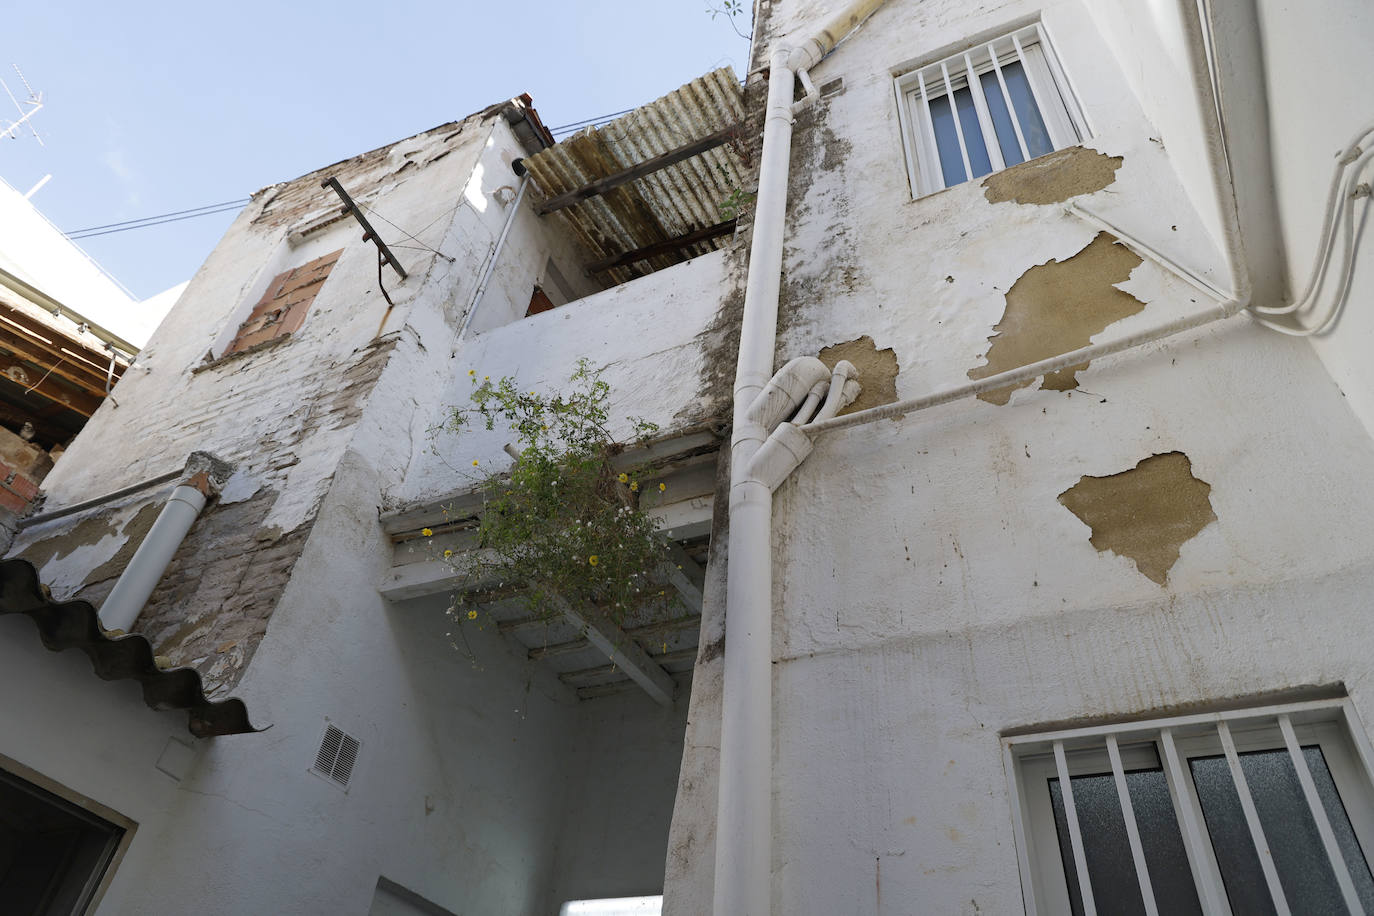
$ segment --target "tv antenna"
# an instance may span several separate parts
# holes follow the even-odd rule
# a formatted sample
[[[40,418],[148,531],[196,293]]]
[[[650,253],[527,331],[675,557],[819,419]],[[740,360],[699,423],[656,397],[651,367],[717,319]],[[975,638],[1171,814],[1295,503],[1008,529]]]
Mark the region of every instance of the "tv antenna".
[[[20,116],[17,120],[0,119],[0,137],[18,138],[21,126],[27,126],[34,138],[43,146],[42,139],[29,121],[43,106],[42,93],[36,91],[30,86],[16,63],[13,67],[28,96],[21,101],[1,78],[0,84],[16,108]]]

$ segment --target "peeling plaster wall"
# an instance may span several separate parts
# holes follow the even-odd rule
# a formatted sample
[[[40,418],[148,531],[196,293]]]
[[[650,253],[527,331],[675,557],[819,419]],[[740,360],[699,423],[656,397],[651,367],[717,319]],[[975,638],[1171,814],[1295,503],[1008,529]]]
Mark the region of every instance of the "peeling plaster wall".
[[[1369,721],[1374,681],[1363,645],[1374,633],[1365,598],[1374,584],[1374,535],[1362,521],[1373,508],[1374,445],[1310,347],[1235,319],[1077,369],[1077,389],[1032,384],[995,404],[974,399],[825,436],[774,500],[774,913],[1019,913],[1022,895],[998,732],[1049,723],[1169,710],[1307,685],[1344,683]],[[896,397],[910,398],[957,385],[975,373],[1038,265],[1069,265],[1100,233],[1050,201],[1027,175],[1005,175],[910,199],[890,78],[968,36],[1000,34],[1040,13],[1093,129],[1087,162],[1114,164],[1109,181],[1074,181],[1077,201],[1222,286],[1226,267],[1213,241],[1217,214],[1197,212],[1211,199],[1185,77],[1136,96],[1133,53],[1171,67],[1168,47],[1126,51],[1120,33],[1103,42],[1103,17],[1080,2],[889,2],[810,74],[818,86],[842,77],[843,89],[796,119],[777,361],[866,335],[897,354]],[[1102,239],[1121,262],[1044,290],[1022,330],[1070,348],[1155,326],[1214,304],[1157,267]],[[1206,491],[1207,509],[1153,522],[1142,573],[1129,543],[1108,551],[1058,498],[1086,478],[1112,478],[1174,452]],[[695,697],[670,856],[668,913],[699,913],[709,899],[718,711]],[[781,0],[761,5],[763,35],[803,39],[832,4]],[[1093,323],[1056,328],[1057,307],[1076,297]],[[1025,351],[996,364],[1004,369],[1045,353]],[[1177,115],[1161,140],[1153,112]]]
[[[381,874],[456,912],[542,914],[556,910],[559,894],[661,888],[686,705],[666,713],[634,697],[579,705],[573,692],[493,632],[470,633],[476,666],[450,645],[443,599],[392,605],[377,594],[393,553],[377,518],[384,505],[461,488],[453,451],[503,461],[499,437],[431,453],[428,431],[468,389],[467,367],[519,375],[534,386],[560,387],[581,355],[607,367],[618,418],[632,410],[670,426],[699,424],[713,408],[702,379],[718,350],[725,251],[540,315],[460,339],[456,335],[503,212],[494,197],[516,143],[504,124],[474,117],[263,192],[239,219],[145,354],[147,370],[129,375],[115,393],[121,407],[97,415],[51,479],[46,510],[69,505],[176,468],[195,447],[235,462],[237,473],[198,519],[137,625],[174,664],[194,664],[215,690],[242,698],[261,733],[199,742],[181,783],[146,805],[135,791],[147,777],[147,717],[163,728],[166,718],[133,703],[96,734],[114,743],[125,728],[138,759],[119,751],[106,778],[79,782],[109,788],[99,799],[120,811],[126,796],[147,819],[102,913],[160,912],[168,900],[195,899],[206,914],[348,912],[366,906]],[[171,487],[165,486],[25,530],[18,544],[59,596],[103,597],[150,525]],[[348,223],[330,225],[294,248],[286,240],[293,230],[328,216],[314,190],[324,174],[337,174],[358,199],[456,260],[402,251],[412,279],[384,278],[397,304],[382,335],[374,253]],[[269,278],[293,262],[345,247],[297,334],[248,353],[213,361]],[[347,793],[308,772],[327,720],[363,742]],[[514,297],[557,245],[519,222],[493,290]],[[24,759],[39,771],[88,773],[103,756],[79,740],[68,753],[53,737]],[[79,658],[65,689],[102,711],[108,694],[131,686],[102,684]],[[0,733],[39,731],[53,704],[9,710]],[[16,694],[47,694],[52,676],[21,683],[0,668],[0,685]],[[29,633],[12,649],[42,663],[49,656]],[[578,849],[584,831],[605,839]]]
[[[388,309],[377,288],[376,249],[361,242],[353,220],[336,220],[299,241],[299,230],[338,215],[338,199],[319,184],[332,174],[360,201],[442,251],[463,236],[453,226],[454,205],[491,131],[490,121],[474,116],[257,193],[123,380],[46,479],[44,511],[71,505],[179,468],[191,450],[209,450],[237,467],[227,491],[209,505],[186,539],[134,629],[150,638],[158,655],[199,669],[212,695],[233,689],[262,638],[333,475],[374,387],[405,334],[400,329],[413,308],[442,312],[457,267],[430,253],[396,248],[411,277],[402,284],[394,274],[383,278],[396,305],[381,336],[377,332]],[[21,531],[12,552],[32,560],[56,597],[102,601],[135,551],[169,491],[170,486]],[[249,351],[216,360],[272,276],[339,247],[345,249],[296,332]]]

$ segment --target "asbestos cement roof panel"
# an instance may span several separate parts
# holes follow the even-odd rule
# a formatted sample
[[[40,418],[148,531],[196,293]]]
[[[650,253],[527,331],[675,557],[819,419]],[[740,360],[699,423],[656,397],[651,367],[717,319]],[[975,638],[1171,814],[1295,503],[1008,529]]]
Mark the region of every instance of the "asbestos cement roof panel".
[[[749,176],[741,141],[736,139],[542,218],[565,221],[597,259],[614,257],[727,221],[721,206],[744,188]],[[742,87],[730,68],[721,68],[698,78],[663,97],[598,128],[587,128],[524,161],[545,200],[569,192],[742,122],[745,115]],[[604,277],[617,284],[725,246],[728,236],[697,243],[679,253],[667,254],[605,272]]]

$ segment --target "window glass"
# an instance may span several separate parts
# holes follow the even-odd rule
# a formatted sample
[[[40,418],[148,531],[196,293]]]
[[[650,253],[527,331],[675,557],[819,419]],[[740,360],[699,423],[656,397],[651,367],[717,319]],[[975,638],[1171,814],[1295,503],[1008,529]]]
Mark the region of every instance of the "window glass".
[[[1239,760],[1288,902],[1295,912],[1315,914],[1344,914],[1347,910],[1287,749],[1241,752]],[[1227,891],[1236,912],[1275,913],[1226,759],[1221,756],[1193,758],[1189,763]],[[1374,883],[1319,747],[1302,748],[1326,813],[1365,907],[1374,906]]]
[[[1012,62],[1001,67],[1009,94],[1031,158],[1047,154],[1054,151],[1054,145],[1031,90],[1025,71],[1020,62]]]
[[[998,144],[1006,166],[1016,165],[1024,160],[997,76],[996,71],[990,71],[980,75],[984,93],[997,138]]]
[[[1111,774],[1072,776],[1072,789],[1097,910],[1100,915],[1144,916],[1145,911],[1114,778]],[[1185,916],[1202,913],[1164,775],[1161,769],[1126,772],[1126,782],[1140,831],[1141,843],[1159,912]],[[1049,779],[1049,788],[1073,915],[1078,916],[1084,912],[1076,878],[1069,831],[1058,777]]]

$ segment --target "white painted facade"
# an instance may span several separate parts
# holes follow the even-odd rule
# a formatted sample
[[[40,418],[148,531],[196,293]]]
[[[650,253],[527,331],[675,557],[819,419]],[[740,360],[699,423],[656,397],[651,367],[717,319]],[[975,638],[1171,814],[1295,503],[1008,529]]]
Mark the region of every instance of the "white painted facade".
[[[490,111],[256,194],[117,388],[46,480],[47,512],[174,471],[198,448],[236,465],[216,511],[262,504],[254,533],[264,545],[300,540],[266,620],[201,657],[175,657],[202,670],[212,697],[239,696],[262,733],[191,740],[176,713],[148,711],[130,683],[99,683],[80,656],[47,654],[24,621],[0,617],[0,687],[35,701],[0,712],[0,757],[138,823],[96,913],[340,913],[395,912],[393,883],[453,913],[553,913],[567,899],[665,893],[665,914],[712,912],[723,649],[729,652],[720,502],[694,679],[670,710],[637,693],[584,701],[492,629],[465,629],[476,665],[453,648],[442,595],[397,600],[382,595],[398,561],[380,517],[463,492],[472,462],[504,467],[503,437],[478,430],[459,439],[429,433],[477,378],[512,375],[536,390],[556,391],[582,356],[606,370],[617,422],[640,414],[674,434],[719,424],[749,241],[602,292],[579,273],[576,247],[524,198],[497,253],[520,182],[510,164],[527,153],[502,113]],[[1021,730],[1207,708],[1313,688],[1345,691],[1364,720],[1374,721],[1368,597],[1374,584],[1373,383],[1367,367],[1373,268],[1363,254],[1344,318],[1315,342],[1276,334],[1242,315],[1091,363],[1071,391],[1018,389],[1005,406],[974,399],[818,436],[815,450],[773,497],[771,905],[775,914],[1015,913],[1025,906],[1002,735]],[[964,384],[983,363],[1011,290],[1033,267],[1073,259],[1100,231],[1056,203],[991,202],[981,179],[913,200],[892,81],[904,71],[1037,20],[1049,35],[1092,132],[1082,147],[1122,161],[1106,186],[1069,197],[1219,288],[1228,286],[1226,189],[1214,186],[1215,113],[1195,99],[1190,3],[890,0],[809,74],[826,94],[794,124],[776,364],[867,335],[896,354],[898,400]],[[1266,127],[1230,144],[1238,210],[1279,218],[1245,224],[1255,296],[1281,299],[1304,280],[1333,152],[1369,117],[1360,100],[1374,23],[1360,2],[1333,2],[1314,12],[1265,1],[1214,6],[1240,24],[1217,37],[1226,123]],[[1090,544],[1091,529],[1058,500],[1083,478],[1113,476],[1170,451],[1186,454],[1216,518],[1185,538],[1161,585],[1129,558]],[[24,556],[90,520],[99,536],[74,539],[36,564],[55,598],[100,597],[89,577],[128,544],[138,512],[166,495],[156,488],[22,531],[11,552]],[[341,247],[344,252],[290,340],[239,357],[220,357],[273,276]],[[1117,287],[1144,305],[1094,340],[1157,326],[1216,304],[1147,256]],[[317,189],[337,173],[409,270],[406,282],[383,270],[391,311],[377,289],[376,255],[350,221],[325,223],[336,202]],[[755,57],[810,35],[836,3],[760,2]],[[308,771],[328,722],[362,742],[347,791]],[[528,319],[520,316],[551,261],[579,299]],[[188,627],[217,634],[231,611],[188,603]],[[194,757],[170,774],[156,768],[171,739],[193,745]],[[177,653],[195,635],[148,633]],[[468,315],[491,258],[491,282]]]

